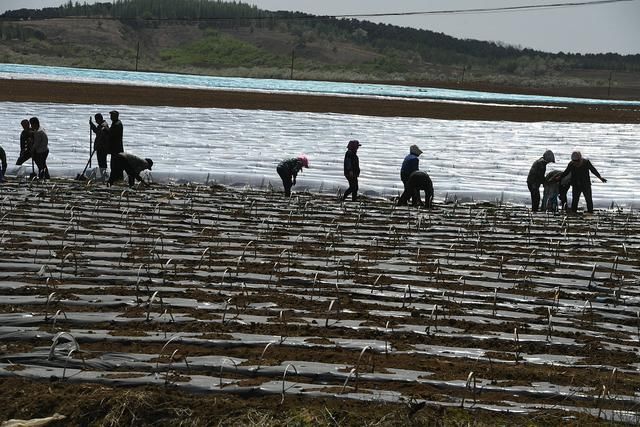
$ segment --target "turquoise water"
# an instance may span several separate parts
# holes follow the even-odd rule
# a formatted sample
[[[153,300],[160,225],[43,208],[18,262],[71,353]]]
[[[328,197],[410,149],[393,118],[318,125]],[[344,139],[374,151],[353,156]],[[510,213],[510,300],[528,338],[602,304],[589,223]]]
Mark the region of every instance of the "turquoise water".
[[[0,64],[0,78],[59,80],[67,81],[121,83],[151,86],[197,88],[232,90],[322,94],[353,96],[401,98],[423,100],[441,100],[467,102],[496,103],[504,103],[587,104],[640,105],[640,101],[618,101],[594,99],[508,94],[395,85],[333,82],[245,78],[203,76],[179,74],[88,69],[11,64]]]

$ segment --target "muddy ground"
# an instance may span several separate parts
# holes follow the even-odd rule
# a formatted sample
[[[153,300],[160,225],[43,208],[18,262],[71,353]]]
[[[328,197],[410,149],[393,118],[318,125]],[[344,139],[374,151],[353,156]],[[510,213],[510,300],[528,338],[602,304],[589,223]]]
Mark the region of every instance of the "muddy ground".
[[[0,186],[0,420],[65,415],[56,425],[470,425],[575,425],[638,423],[640,304],[640,215],[614,206],[593,215],[532,214],[523,207],[493,203],[436,202],[433,209],[395,208],[391,200],[363,198],[357,203],[340,204],[335,195],[297,193],[290,200],[268,188],[229,189],[217,186],[154,185],[150,188],[105,187],[100,183],[63,180],[32,182],[20,177]],[[264,101],[288,109],[305,108],[339,112],[339,102],[295,106],[287,95],[266,101],[248,94],[245,100],[188,91],[118,88],[111,102],[189,105],[264,107]],[[2,100],[93,102],[89,86],[67,86],[63,83],[10,82],[0,80]],[[368,114],[378,114],[394,104],[355,101]],[[476,108],[475,114],[500,120],[496,110]],[[588,120],[608,121],[616,114],[602,110]],[[407,115],[428,114],[407,101]],[[462,118],[460,111],[448,110],[449,118]],[[615,120],[627,120],[626,111]]]
[[[546,106],[512,107],[507,106],[406,100],[372,99],[315,95],[285,94],[271,94],[255,92],[222,91],[115,85],[104,91],[104,84],[82,84],[63,82],[0,79],[0,101],[24,101],[116,105],[137,105],[255,109],[315,112],[322,113],[328,112],[382,116],[422,117],[455,120],[502,120],[524,122],[548,121],[607,123],[640,123],[640,108],[610,105],[565,105],[561,108],[546,108]],[[562,90],[545,89],[544,95],[563,95]],[[590,92],[585,89],[582,93],[586,96]],[[499,87],[487,87],[495,91]],[[473,90],[481,89],[474,85]]]
[[[0,337],[1,419],[49,416],[57,413],[70,417],[58,423],[123,425],[294,424],[385,425],[531,423],[535,425],[638,421],[638,343],[640,339],[638,264],[640,220],[638,213],[615,208],[591,215],[531,214],[524,208],[496,203],[436,203],[432,211],[394,207],[390,200],[362,198],[360,202],[341,204],[334,196],[300,193],[288,200],[268,188],[232,190],[216,186],[163,186],[133,189],[74,181],[31,182],[18,179],[1,186]]]

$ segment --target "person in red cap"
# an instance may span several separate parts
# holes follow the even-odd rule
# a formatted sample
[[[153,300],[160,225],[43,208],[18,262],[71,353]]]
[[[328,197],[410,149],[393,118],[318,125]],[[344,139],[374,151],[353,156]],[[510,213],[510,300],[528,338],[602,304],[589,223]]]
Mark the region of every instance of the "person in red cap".
[[[353,202],[357,201],[358,183],[358,178],[360,174],[359,159],[357,155],[357,150],[361,145],[358,140],[352,140],[348,143],[344,161],[344,174],[349,184],[349,188],[344,193],[342,200],[345,201],[350,194]]]
[[[309,166],[308,158],[304,155],[297,156],[299,157],[286,159],[280,162],[276,168],[277,172],[281,179],[283,184],[285,197],[290,197],[291,193],[291,189],[296,183],[297,174],[304,168],[308,168]]]

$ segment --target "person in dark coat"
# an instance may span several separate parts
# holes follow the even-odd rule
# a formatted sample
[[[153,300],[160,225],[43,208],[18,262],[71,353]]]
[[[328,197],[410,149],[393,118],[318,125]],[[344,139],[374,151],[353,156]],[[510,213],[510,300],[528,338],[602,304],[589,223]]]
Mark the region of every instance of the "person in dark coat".
[[[283,184],[285,197],[291,197],[291,189],[296,183],[297,174],[302,171],[302,168],[308,168],[309,166],[308,158],[304,155],[297,156],[299,157],[286,159],[280,162],[276,168],[277,172],[281,179]]]
[[[114,155],[124,152],[123,143],[123,127],[122,123],[119,119],[119,112],[115,110],[110,112],[111,125],[108,133],[109,137],[109,142],[108,151],[110,155],[110,162],[111,176],[115,172],[121,174],[114,176],[115,181],[123,179],[122,170],[121,168],[114,168]]]
[[[412,199],[412,206],[418,206],[416,205],[431,207],[434,194],[433,185],[429,175],[425,172],[417,170],[413,172],[408,179],[404,191],[400,197],[397,204],[400,206],[405,206],[410,198]],[[423,203],[420,197],[420,192],[421,190],[425,192],[425,203]]]
[[[344,161],[344,175],[349,184],[349,188],[344,193],[342,200],[345,201],[350,194],[353,202],[357,201],[358,183],[358,178],[360,174],[359,159],[357,155],[358,148],[362,145],[358,140],[352,140],[348,143]]]
[[[96,135],[94,143],[94,150],[95,150],[101,175],[104,179],[107,167],[107,155],[109,152],[109,125],[100,113],[95,113],[96,124],[95,125],[90,117],[90,128]]]
[[[533,212],[537,212],[539,210],[540,200],[540,193],[539,189],[541,185],[543,185],[545,181],[546,165],[549,163],[555,163],[554,153],[550,150],[546,150],[541,158],[535,161],[531,167],[527,179],[527,185],[530,192]]]
[[[589,159],[584,158],[580,151],[574,151],[571,156],[571,161],[565,170],[561,175],[561,178],[571,174],[572,198],[571,211],[577,212],[580,195],[583,194],[587,205],[587,212],[593,213],[593,206],[591,186],[591,182],[589,172],[593,173],[601,182],[606,183],[607,179],[603,178],[592,164]]]
[[[7,163],[6,154],[3,148],[0,145],[0,183],[5,182],[4,177],[5,174],[7,169]]]
[[[110,186],[118,180],[113,176],[123,176],[123,171],[128,175],[129,187],[133,187],[136,180],[140,181],[145,184],[148,185],[139,174],[146,169],[151,170],[153,162],[150,158],[143,159],[129,153],[122,152],[111,156],[112,170],[106,186]]]
[[[16,161],[16,165],[22,165],[27,159],[31,158],[31,154],[33,141],[33,133],[30,127],[30,123],[27,119],[21,120],[21,125],[23,129],[20,135],[20,153],[18,158]]]
[[[40,127],[40,123],[38,117],[33,117],[29,119],[30,126],[33,132],[33,142],[31,152],[31,156],[38,168],[38,179],[49,179],[50,176],[46,162],[49,153],[48,142],[48,137],[45,131]]]

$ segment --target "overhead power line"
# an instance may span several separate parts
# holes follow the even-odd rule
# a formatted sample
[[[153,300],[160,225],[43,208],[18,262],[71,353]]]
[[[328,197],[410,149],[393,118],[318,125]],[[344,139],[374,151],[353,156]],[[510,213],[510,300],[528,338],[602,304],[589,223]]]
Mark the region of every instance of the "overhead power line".
[[[299,21],[311,21],[337,19],[347,19],[402,16],[435,15],[473,14],[488,13],[513,12],[523,12],[535,10],[590,6],[627,2],[640,1],[640,0],[596,0],[592,1],[585,1],[515,6],[488,8],[479,8],[403,12],[373,13],[362,13],[331,15],[313,15],[309,14],[289,16],[277,16],[277,12],[264,11],[268,14],[257,16],[229,17],[215,17],[161,18],[154,17],[148,18],[143,18],[144,21],[181,21],[185,20],[194,21],[227,21],[248,20],[259,21],[276,19],[276,20]],[[140,19],[131,17],[83,16],[65,16],[64,19],[89,19],[129,21]],[[0,21],[7,20],[1,16]]]
[[[526,11],[544,9],[550,9],[574,7],[598,5],[637,1],[635,0],[598,0],[594,1],[587,1],[564,3],[558,3],[538,5],[529,5],[489,8],[456,9],[444,10],[423,11],[409,12],[379,13],[346,14],[338,15],[330,15],[334,18],[354,18],[377,17],[403,16],[422,15],[467,14],[480,13],[511,12]]]

